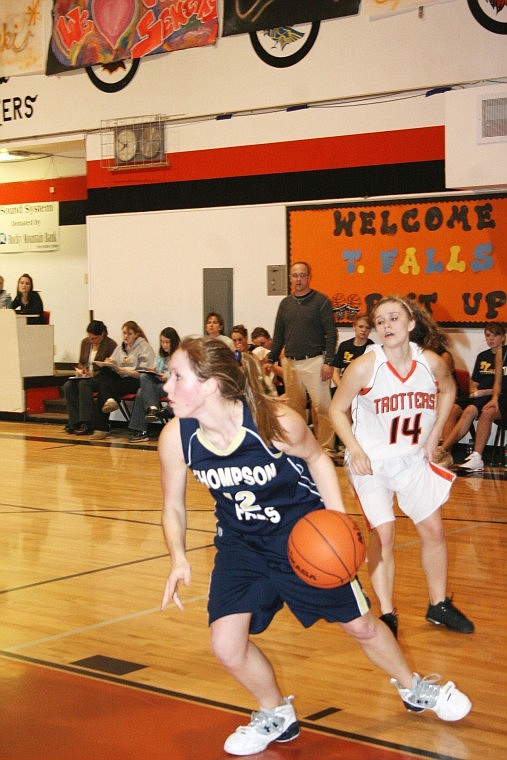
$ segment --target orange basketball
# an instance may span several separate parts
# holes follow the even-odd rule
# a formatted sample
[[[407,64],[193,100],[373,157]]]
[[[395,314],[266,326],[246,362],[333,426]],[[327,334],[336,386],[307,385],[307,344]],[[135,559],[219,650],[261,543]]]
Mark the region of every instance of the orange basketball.
[[[310,513],[301,518],[293,527],[288,540],[288,559],[295,574],[309,585],[320,588],[334,588],[345,584],[355,577],[357,570],[365,559],[366,549],[360,530],[350,516],[339,512],[326,509],[321,509]]]

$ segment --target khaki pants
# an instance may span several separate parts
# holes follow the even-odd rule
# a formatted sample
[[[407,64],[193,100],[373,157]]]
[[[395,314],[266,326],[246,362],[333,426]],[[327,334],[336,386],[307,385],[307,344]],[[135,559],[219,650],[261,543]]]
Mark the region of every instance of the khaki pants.
[[[329,419],[328,413],[331,400],[330,381],[321,381],[321,368],[323,364],[323,357],[319,355],[313,358],[300,360],[295,360],[284,358],[282,362],[284,377],[285,393],[288,405],[300,414],[307,422],[307,414],[306,409],[308,392],[312,405],[312,413],[316,413],[316,419],[313,420],[317,439],[322,448],[328,453],[334,451],[334,445],[335,435]]]

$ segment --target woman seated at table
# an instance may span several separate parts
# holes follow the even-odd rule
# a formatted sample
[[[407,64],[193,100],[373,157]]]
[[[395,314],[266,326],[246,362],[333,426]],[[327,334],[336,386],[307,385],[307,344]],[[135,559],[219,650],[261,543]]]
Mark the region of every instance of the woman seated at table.
[[[17,285],[17,294],[11,304],[11,308],[15,310],[20,315],[27,315],[27,324],[45,324],[43,312],[43,302],[38,292],[33,289],[33,279],[29,274],[25,273],[20,276]]]
[[[90,439],[97,440],[105,438],[109,433],[108,420],[109,414],[118,409],[120,400],[124,395],[137,393],[140,383],[138,370],[153,367],[155,363],[155,354],[147,339],[143,330],[135,321],[129,320],[122,325],[122,342],[115,350],[112,355],[101,364],[101,369],[97,376],[98,386],[98,392],[97,405],[94,410],[94,432]]]

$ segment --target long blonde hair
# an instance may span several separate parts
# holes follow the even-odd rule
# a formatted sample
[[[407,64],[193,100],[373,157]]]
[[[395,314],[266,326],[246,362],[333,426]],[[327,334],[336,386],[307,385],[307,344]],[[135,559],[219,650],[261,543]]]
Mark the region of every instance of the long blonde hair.
[[[260,436],[267,445],[271,445],[274,440],[288,442],[286,434],[280,422],[276,407],[281,402],[276,398],[266,395],[262,379],[262,369],[257,359],[246,353],[242,354],[238,362],[232,351],[222,340],[204,337],[185,337],[178,348],[186,353],[193,372],[202,382],[212,377],[217,380],[222,398],[229,400],[245,400],[250,410]]]

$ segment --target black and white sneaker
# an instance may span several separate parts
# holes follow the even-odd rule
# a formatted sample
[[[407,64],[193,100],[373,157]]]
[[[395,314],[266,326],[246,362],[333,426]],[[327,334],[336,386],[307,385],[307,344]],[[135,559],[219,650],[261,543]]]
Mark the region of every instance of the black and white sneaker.
[[[454,683],[450,681],[443,685],[437,685],[441,677],[437,674],[431,674],[422,678],[414,672],[411,688],[405,688],[395,679],[391,679],[391,683],[395,685],[402,700],[407,710],[414,712],[421,712],[427,709],[433,710],[439,718],[445,721],[454,721],[461,720],[470,712],[472,705],[470,699],[463,693],[456,688]]]
[[[453,631],[460,633],[474,633],[474,624],[452,603],[452,597],[447,597],[441,602],[434,605],[429,604],[426,615],[426,620],[436,625],[443,625]]]
[[[130,436],[129,441],[133,443],[138,442],[142,442],[147,441],[149,440],[149,436],[147,432],[145,431],[134,431]]]
[[[294,697],[290,696],[284,699],[284,703],[272,710],[262,709],[258,712],[252,712],[250,724],[238,727],[235,732],[228,737],[224,745],[224,750],[230,754],[240,756],[255,754],[264,750],[274,741],[282,743],[290,741],[299,735],[300,730],[294,709],[291,703]]]

